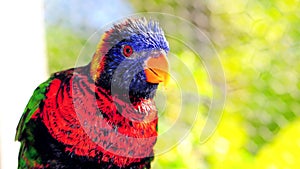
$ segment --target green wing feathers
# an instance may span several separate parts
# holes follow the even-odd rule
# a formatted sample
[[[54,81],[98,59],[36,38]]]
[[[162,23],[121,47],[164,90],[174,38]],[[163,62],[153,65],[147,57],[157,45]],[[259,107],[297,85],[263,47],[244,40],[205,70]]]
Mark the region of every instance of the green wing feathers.
[[[40,104],[43,99],[45,99],[45,93],[47,88],[51,82],[53,78],[49,78],[48,80],[38,86],[35,90],[27,105],[21,118],[17,127],[16,136],[15,135],[15,140],[21,140],[23,134],[25,129],[26,129],[26,125],[29,121],[34,113],[39,107]]]

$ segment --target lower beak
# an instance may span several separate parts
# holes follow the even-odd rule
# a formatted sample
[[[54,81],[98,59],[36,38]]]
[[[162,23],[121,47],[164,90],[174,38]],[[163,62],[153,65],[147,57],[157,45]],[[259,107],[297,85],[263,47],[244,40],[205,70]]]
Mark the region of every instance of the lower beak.
[[[146,81],[150,83],[158,84],[158,83],[162,82],[166,83],[168,81],[169,77],[169,66],[165,51],[159,51],[159,54],[157,54],[154,56],[150,56],[145,62],[145,69],[144,69],[146,77]]]

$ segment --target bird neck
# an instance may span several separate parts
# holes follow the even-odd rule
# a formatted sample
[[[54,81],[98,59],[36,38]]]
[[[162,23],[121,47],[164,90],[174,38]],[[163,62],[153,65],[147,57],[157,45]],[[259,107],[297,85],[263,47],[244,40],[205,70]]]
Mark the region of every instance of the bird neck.
[[[97,100],[106,102],[111,105],[110,109],[107,109],[107,107],[102,107],[102,105],[98,104],[100,111],[105,114],[113,112],[117,114],[120,114],[125,117],[137,121],[148,121],[152,119],[152,121],[155,117],[156,119],[157,111],[153,98],[137,98],[133,96],[119,92],[113,92],[110,90],[105,89],[99,86],[97,86],[97,91],[99,92],[99,96]],[[113,115],[112,118],[114,117]]]
[[[100,73],[98,72],[102,72],[104,67],[103,63],[105,63],[104,60],[105,57],[102,57],[100,52],[96,52],[93,56],[92,61],[88,64],[90,76],[94,82],[98,82],[97,81],[100,77]]]

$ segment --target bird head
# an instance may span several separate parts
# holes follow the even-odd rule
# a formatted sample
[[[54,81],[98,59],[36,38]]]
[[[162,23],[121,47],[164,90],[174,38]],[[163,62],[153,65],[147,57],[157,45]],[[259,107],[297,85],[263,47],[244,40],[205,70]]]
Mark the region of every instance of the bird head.
[[[159,26],[158,22],[151,20],[148,21],[144,18],[131,18],[113,26],[112,28],[104,33],[101,39],[96,52],[92,60],[90,69],[91,75],[96,84],[97,85],[103,88],[122,95],[133,96],[138,99],[142,98],[144,99],[151,98],[155,95],[155,91],[159,83],[168,81],[168,70],[169,68],[166,56],[169,50],[169,47],[163,31]]]

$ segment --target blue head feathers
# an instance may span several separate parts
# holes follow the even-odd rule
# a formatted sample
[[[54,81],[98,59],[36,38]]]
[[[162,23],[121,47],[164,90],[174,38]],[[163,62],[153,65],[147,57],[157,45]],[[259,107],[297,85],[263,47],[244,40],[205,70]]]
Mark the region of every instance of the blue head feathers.
[[[110,30],[106,31],[98,47],[96,54],[101,56],[102,59],[97,59],[101,63],[98,63],[100,71],[96,83],[104,88],[111,90],[122,91],[122,95],[126,95],[128,94],[140,98],[144,98],[153,97],[157,84],[148,83],[146,80],[146,76],[144,71],[145,67],[145,62],[151,57],[153,57],[153,53],[162,52],[166,53],[169,51],[169,47],[163,31],[159,26],[159,22],[152,20],[147,21],[145,18],[132,18],[124,21],[119,24],[115,24]],[[93,59],[93,63],[96,59]]]

